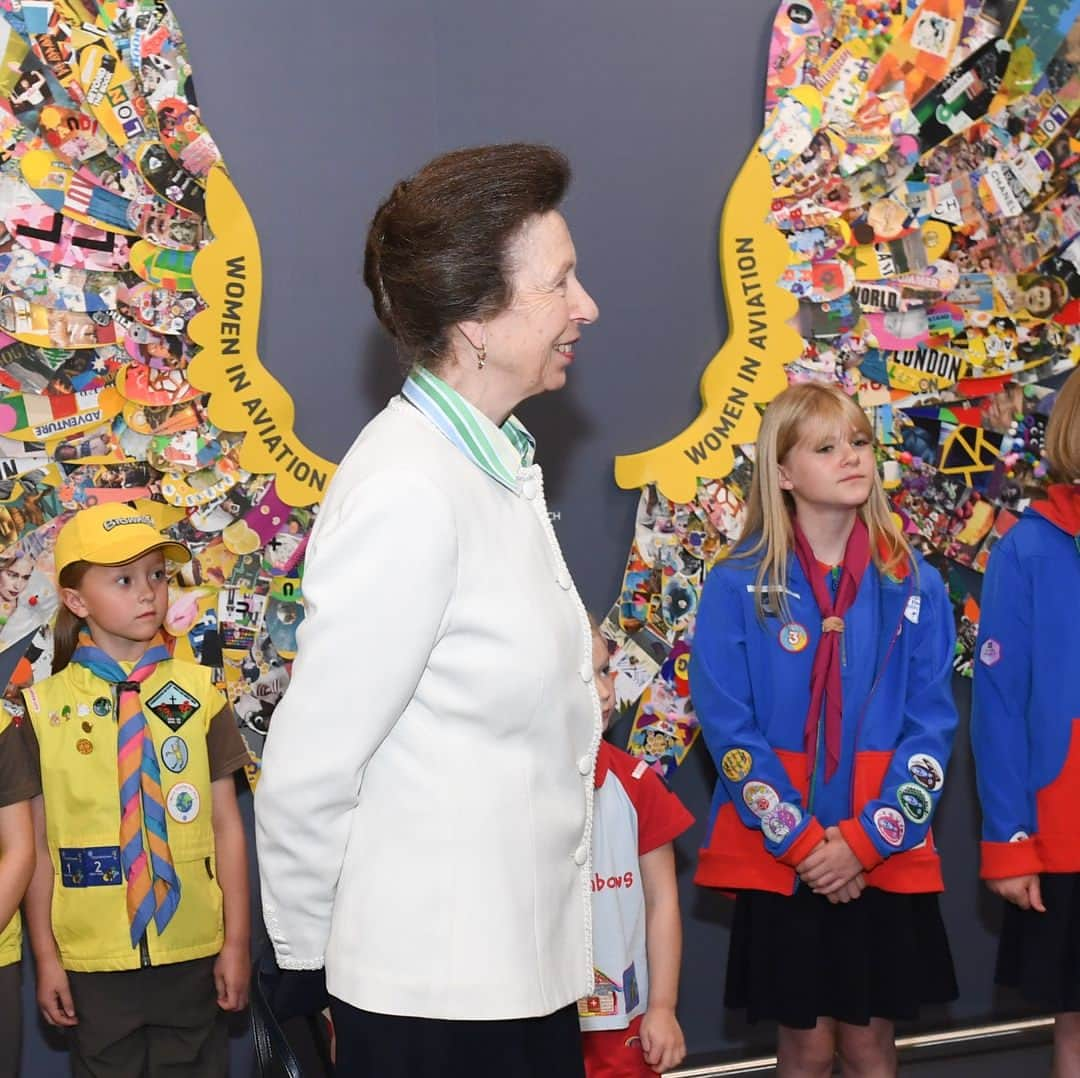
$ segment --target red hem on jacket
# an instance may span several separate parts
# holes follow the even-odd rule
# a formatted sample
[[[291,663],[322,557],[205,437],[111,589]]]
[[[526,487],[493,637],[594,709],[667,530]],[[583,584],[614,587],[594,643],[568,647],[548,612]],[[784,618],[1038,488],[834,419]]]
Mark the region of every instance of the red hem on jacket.
[[[929,843],[926,845],[892,855],[866,875],[867,885],[893,893],[920,894],[939,893],[945,891],[939,856]]]
[[[800,864],[825,837],[825,830],[815,817],[811,817],[804,831],[792,844],[785,853],[777,857],[776,860],[794,869]]]
[[[700,849],[698,867],[694,877],[695,884],[729,893],[741,890],[760,890],[789,895],[793,894],[796,877],[794,871],[773,858],[763,850],[753,858]],[[866,881],[869,886],[892,893],[941,893],[944,889],[939,857],[934,849],[927,847],[920,848],[894,855],[866,875]]]
[[[699,852],[699,864],[693,880],[699,886],[721,889],[726,892],[734,892],[740,890],[759,890],[788,895],[793,893],[796,879],[795,872],[762,850],[759,857],[750,858],[717,852],[702,848]]]
[[[1045,841],[1041,834],[1035,837],[1042,865],[1041,871],[1051,873],[1080,873],[1080,854],[1077,850],[1075,841],[1063,847],[1056,844],[1052,847]]]
[[[980,845],[980,879],[1004,879],[1040,873],[1046,870],[1037,840],[1029,839],[1015,842],[995,842],[983,841]]]

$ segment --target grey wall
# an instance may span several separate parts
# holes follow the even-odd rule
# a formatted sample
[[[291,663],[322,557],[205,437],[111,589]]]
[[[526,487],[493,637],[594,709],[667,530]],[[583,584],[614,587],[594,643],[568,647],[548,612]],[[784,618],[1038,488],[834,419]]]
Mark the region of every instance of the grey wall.
[[[398,387],[393,355],[378,332],[358,270],[366,221],[394,181],[443,149],[510,138],[550,141],[568,152],[577,173],[567,211],[579,255],[581,276],[601,307],[601,322],[585,332],[566,391],[525,405],[521,414],[537,434],[559,533],[586,604],[602,614],[616,595],[630,538],[636,497],[613,486],[611,458],[667,440],[697,411],[697,377],[726,334],[715,249],[723,196],[760,127],[763,72],[773,5],[765,0],[547,0],[542,4],[484,0],[307,0],[173,0],[191,51],[203,113],[255,220],[263,249],[265,280],[261,356],[296,401],[297,432],[317,453],[339,459],[358,429]],[[929,1025],[985,1017],[1010,1007],[991,995],[993,906],[977,896],[972,782],[962,746],[940,818],[949,889],[944,902],[964,995],[949,1015],[927,1016]],[[681,1013],[692,1053],[749,1051],[770,1043],[770,1030],[747,1031],[723,1015],[721,1001],[729,915],[724,901],[689,883],[700,827],[680,844],[687,941]],[[704,749],[696,749],[673,785],[702,819],[713,777]],[[29,1017],[23,1073],[39,1078],[65,1073],[65,1059]],[[247,1073],[245,1043],[237,1038],[237,1073]],[[367,691],[361,668],[355,691]]]

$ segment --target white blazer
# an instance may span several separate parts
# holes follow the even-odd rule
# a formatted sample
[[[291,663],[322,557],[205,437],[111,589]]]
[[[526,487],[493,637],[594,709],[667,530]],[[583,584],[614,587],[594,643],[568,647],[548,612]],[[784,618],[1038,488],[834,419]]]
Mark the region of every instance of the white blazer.
[[[360,433],[330,485],[309,544],[303,586],[306,609],[290,686],[272,721],[255,800],[257,841],[265,923],[281,968],[325,968],[330,993],[355,1007],[380,1013],[446,1019],[504,1019],[548,1014],[588,993],[593,983],[590,900],[593,775],[602,722],[592,673],[590,628],[548,518],[539,466],[520,469],[516,493],[497,483],[452,445],[424,415],[399,397]]]

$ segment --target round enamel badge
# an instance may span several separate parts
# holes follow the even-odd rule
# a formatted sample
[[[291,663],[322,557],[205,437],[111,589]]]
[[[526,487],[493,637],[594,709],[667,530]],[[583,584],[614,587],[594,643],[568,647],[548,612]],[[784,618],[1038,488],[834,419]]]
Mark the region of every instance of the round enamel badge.
[[[98,697],[93,704],[93,712],[99,717],[103,717],[109,714],[112,708],[111,701],[105,697]]]
[[[898,847],[902,844],[906,828],[905,820],[899,811],[888,807],[881,807],[873,815],[873,822],[879,834],[891,846]]]
[[[76,743],[76,747],[78,752],[83,755],[90,755],[93,751],[93,744],[88,738],[80,738]]]
[[[167,810],[171,818],[180,823],[187,823],[192,821],[197,817],[200,807],[200,798],[197,789],[189,783],[178,783],[171,788],[167,797]]]
[[[932,810],[932,803],[930,795],[926,789],[916,783],[911,782],[902,784],[897,790],[897,800],[904,815],[913,823],[920,824],[928,819]]]
[[[803,651],[808,643],[808,637],[807,630],[800,624],[793,621],[782,626],[779,632],[779,641],[784,650],[790,653],[797,653]]]
[[[750,753],[743,749],[736,748],[728,751],[722,758],[721,765],[724,774],[730,781],[739,782],[746,778],[750,771],[752,764],[752,757]]]
[[[792,830],[798,826],[802,818],[800,810],[793,804],[782,802],[773,810],[765,814],[761,820],[761,828],[768,840],[775,844],[780,844]]]
[[[744,802],[753,813],[760,818],[778,807],[780,799],[776,790],[768,784],[758,781],[749,781],[743,786],[742,795]]]
[[[167,769],[174,773],[182,772],[187,765],[189,757],[189,751],[185,741],[177,735],[169,736],[163,743],[161,750],[161,759]]]

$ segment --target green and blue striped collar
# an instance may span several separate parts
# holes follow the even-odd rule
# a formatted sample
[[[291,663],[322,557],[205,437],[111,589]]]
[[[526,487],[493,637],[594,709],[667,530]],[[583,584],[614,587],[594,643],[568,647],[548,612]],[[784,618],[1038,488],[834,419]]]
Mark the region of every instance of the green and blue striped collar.
[[[500,428],[444,381],[424,368],[417,366],[411,371],[402,388],[402,396],[431,420],[458,449],[495,480],[512,491],[518,492],[517,471],[534,463],[535,440],[526,428],[511,414]]]

